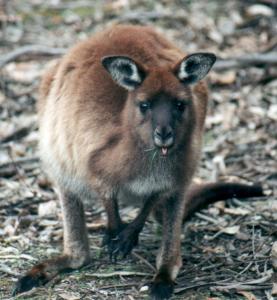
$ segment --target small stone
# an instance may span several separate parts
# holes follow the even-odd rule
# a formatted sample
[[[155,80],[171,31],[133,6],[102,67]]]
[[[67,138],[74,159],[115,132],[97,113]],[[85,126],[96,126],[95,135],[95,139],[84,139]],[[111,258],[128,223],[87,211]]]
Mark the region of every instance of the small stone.
[[[235,25],[233,21],[229,18],[221,17],[218,22],[218,27],[221,34],[226,35],[230,35],[234,32],[235,28]]]
[[[210,78],[213,84],[224,85],[229,85],[234,83],[236,79],[236,72],[233,70],[228,71],[219,73],[212,73],[210,76]]]
[[[273,105],[275,104],[271,105],[267,113],[268,117],[273,120],[277,121],[277,105]]]
[[[149,290],[149,286],[143,286],[140,288],[140,292],[147,292]]]
[[[227,234],[232,235],[237,234],[239,232],[240,226],[238,225],[234,225],[236,226],[232,226],[224,228],[222,231]]]
[[[274,14],[273,10],[269,7],[265,5],[260,4],[256,4],[247,8],[246,13],[247,15],[251,17],[258,16],[272,17]]]
[[[39,204],[38,211],[39,216],[43,216],[56,215],[57,213],[57,202],[53,200],[48,202]]]

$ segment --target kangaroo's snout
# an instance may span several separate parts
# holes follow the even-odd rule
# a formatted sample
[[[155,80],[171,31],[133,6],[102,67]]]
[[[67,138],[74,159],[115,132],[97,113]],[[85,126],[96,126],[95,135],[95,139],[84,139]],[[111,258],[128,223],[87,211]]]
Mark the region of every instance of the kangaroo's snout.
[[[154,134],[154,144],[158,147],[171,147],[174,143],[174,141],[173,130],[171,126],[159,126],[155,129]]]

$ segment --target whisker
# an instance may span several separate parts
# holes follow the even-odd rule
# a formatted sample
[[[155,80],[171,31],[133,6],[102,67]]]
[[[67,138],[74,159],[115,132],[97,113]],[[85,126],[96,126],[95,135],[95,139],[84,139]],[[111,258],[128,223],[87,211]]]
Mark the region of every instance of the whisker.
[[[158,151],[157,149],[153,154],[153,155],[151,162],[150,166],[151,164],[151,169],[155,158]]]
[[[145,149],[144,152],[147,152],[155,150],[155,147],[147,149]]]

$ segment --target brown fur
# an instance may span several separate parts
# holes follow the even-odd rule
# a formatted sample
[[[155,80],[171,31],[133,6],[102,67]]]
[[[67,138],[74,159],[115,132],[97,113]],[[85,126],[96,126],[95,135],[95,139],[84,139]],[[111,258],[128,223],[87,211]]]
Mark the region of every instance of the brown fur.
[[[39,268],[35,267],[20,280],[15,292],[21,291],[25,279],[42,273],[43,282],[50,279],[58,273],[69,268],[74,269],[89,263],[89,249],[82,203],[82,197],[90,198],[92,192],[96,192],[102,200],[108,216],[107,234],[104,241],[108,246],[111,258],[116,258],[119,253],[127,255],[138,242],[138,237],[148,216],[157,206],[162,207],[163,240],[157,260],[157,273],[152,288],[153,298],[160,299],[171,297],[174,282],[182,263],[180,252],[180,240],[182,221],[188,207],[189,200],[186,195],[199,159],[202,135],[208,100],[208,91],[205,83],[201,81],[193,85],[184,85],[176,76],[180,63],[186,55],[152,29],[147,27],[121,25],[112,27],[79,44],[49,70],[42,80],[38,107],[40,124],[40,144],[42,160],[50,176],[55,183],[60,195],[64,224],[64,256],[44,262]],[[190,99],[181,122],[176,131],[176,142],[167,158],[156,157],[147,149],[153,147],[151,122],[143,119],[135,106],[136,102],[148,100],[158,97],[165,102],[169,99]],[[130,93],[114,82],[101,63],[101,58],[112,55],[131,57],[147,75],[143,83]],[[118,199],[124,193],[137,194],[141,200],[141,210],[137,217],[129,224],[123,223],[118,212]],[[38,280],[32,283],[37,286]]]

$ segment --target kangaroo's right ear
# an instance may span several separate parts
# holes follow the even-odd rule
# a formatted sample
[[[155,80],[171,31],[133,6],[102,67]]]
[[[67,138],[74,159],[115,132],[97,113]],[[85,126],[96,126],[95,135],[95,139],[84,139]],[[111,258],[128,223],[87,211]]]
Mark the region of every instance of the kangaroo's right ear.
[[[145,77],[145,72],[144,68],[134,61],[128,57],[124,56],[107,56],[102,58],[102,64],[105,68],[110,74],[113,80],[119,85],[127,90],[131,91],[138,87],[143,81]]]

